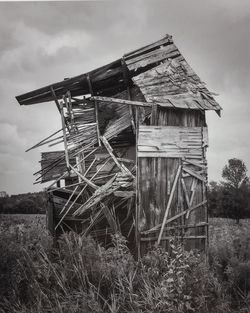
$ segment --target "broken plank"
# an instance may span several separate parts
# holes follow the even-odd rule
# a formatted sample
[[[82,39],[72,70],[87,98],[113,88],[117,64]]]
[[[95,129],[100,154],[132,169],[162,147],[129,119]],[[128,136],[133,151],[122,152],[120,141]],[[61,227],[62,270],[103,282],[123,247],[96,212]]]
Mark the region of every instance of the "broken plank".
[[[158,238],[157,243],[159,246],[164,229],[167,219],[169,211],[172,201],[176,187],[179,176],[181,172],[181,165],[179,165],[174,181],[171,191],[168,201],[167,207],[164,216],[163,221],[162,223],[160,232]]]
[[[184,215],[188,212],[190,211],[190,212],[206,204],[207,202],[207,200],[205,200],[194,206],[189,208],[190,209],[185,210],[174,216],[168,219],[165,224],[167,225],[168,224],[171,222],[172,222]],[[154,232],[160,228],[162,224],[159,224],[148,230],[141,232],[141,234],[148,234],[152,232]]]
[[[183,170],[192,176],[193,176],[202,181],[206,183],[207,182],[206,178],[205,178],[194,171],[191,170],[185,167],[183,167]]]

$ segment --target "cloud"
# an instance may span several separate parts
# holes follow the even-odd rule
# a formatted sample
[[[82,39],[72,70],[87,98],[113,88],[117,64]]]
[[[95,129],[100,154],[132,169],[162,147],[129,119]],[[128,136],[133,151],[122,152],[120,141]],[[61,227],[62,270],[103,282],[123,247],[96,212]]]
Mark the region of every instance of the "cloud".
[[[68,2],[26,2],[0,3],[0,69],[0,152],[0,169],[2,173],[0,181],[2,187],[6,186],[7,191],[16,192],[41,189],[40,185],[32,187],[33,174],[39,167],[40,151],[47,148],[25,154],[26,149],[60,127],[60,119],[54,103],[45,103],[21,108],[16,101],[15,96],[57,81],[86,72],[120,57],[125,53],[158,39],[168,33],[172,34],[176,44],[192,67],[211,90],[219,93],[218,101],[223,108],[222,119],[218,118],[214,112],[208,113],[208,122],[210,138],[210,147],[208,151],[209,175],[210,179],[219,179],[221,169],[229,156],[241,157],[244,161],[248,159],[250,148],[246,134],[250,132],[248,99],[250,95],[250,76],[248,66],[250,62],[250,44],[248,31],[250,27],[250,5],[248,0],[235,1],[231,0],[213,0],[202,3],[198,0],[180,1],[146,1]]]
[[[91,37],[83,31],[78,30],[69,30],[66,32],[60,32],[53,36],[42,32],[34,28],[27,27],[23,22],[19,22],[16,26],[12,34],[12,38],[16,45],[7,49],[2,53],[0,58],[1,70],[2,75],[6,74],[10,77],[16,77],[17,72],[24,72],[26,75],[35,71],[45,65],[45,66],[54,64],[58,64],[58,60],[71,59],[74,55],[74,51],[83,51],[87,49],[91,41]]]
[[[6,123],[2,123],[1,125],[0,123],[0,132],[2,135],[0,138],[0,152],[3,153],[9,154],[10,153],[15,153],[16,150],[20,148],[27,144],[27,139],[21,136],[20,135],[17,130],[17,126]]]

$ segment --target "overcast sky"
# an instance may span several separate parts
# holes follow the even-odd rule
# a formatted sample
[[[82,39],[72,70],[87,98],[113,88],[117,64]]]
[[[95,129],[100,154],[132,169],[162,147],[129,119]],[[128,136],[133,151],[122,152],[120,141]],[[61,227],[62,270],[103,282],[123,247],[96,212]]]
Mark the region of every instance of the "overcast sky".
[[[158,1],[44,2],[18,2],[0,3],[0,176],[0,189],[12,194],[41,190],[44,185],[33,185],[34,178],[32,174],[39,169],[40,152],[46,148],[25,153],[26,149],[60,127],[60,119],[53,103],[39,104],[31,106],[18,106],[15,96],[63,79],[83,73],[119,58],[125,53],[162,38],[167,33],[172,35],[175,43],[193,69],[207,85],[208,89],[219,94],[216,99],[223,108],[221,119],[213,112],[207,112],[207,118],[209,129],[209,147],[208,152],[209,180],[220,180],[222,168],[230,157],[242,158],[250,170],[250,122],[250,100],[250,0],[240,0],[174,1]]]

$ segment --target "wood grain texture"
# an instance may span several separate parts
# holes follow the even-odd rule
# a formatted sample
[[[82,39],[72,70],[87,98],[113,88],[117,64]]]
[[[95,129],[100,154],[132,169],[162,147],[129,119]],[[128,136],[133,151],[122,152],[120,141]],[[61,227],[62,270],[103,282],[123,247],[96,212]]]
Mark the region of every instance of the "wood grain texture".
[[[188,127],[166,126],[145,126],[143,125],[139,127],[138,153],[138,157],[159,157],[178,158],[187,157],[193,159],[202,159],[202,153],[203,135],[201,127]]]
[[[177,110],[168,108],[158,107],[154,117],[151,121],[154,125],[140,125],[138,148],[138,155],[141,154],[138,158],[138,188],[139,192],[138,225],[140,233],[141,243],[141,252],[143,255],[159,236],[159,230],[162,224],[163,218],[166,211],[171,189],[173,188],[174,180],[178,166],[182,166],[181,176],[177,185],[168,214],[167,223],[169,224],[163,229],[160,245],[164,248],[168,249],[168,239],[172,236],[178,236],[184,240],[184,245],[187,250],[195,248],[201,250],[205,249],[206,235],[206,213],[205,206],[206,200],[202,187],[204,183],[207,169],[205,159],[205,150],[208,143],[205,116],[201,111],[182,109]],[[195,175],[191,175],[183,170],[184,166],[187,171]],[[155,231],[147,233],[151,228]],[[164,151],[166,157],[163,157],[162,151]],[[198,227],[193,227],[196,225],[201,225]],[[150,241],[150,237],[155,239]],[[174,154],[177,150],[178,154]]]
[[[170,104],[174,107],[178,108],[212,110],[220,110],[221,108],[212,97],[210,92],[206,89],[205,85],[194,72],[185,60],[179,57],[178,59],[170,59],[166,60],[159,65],[148,70],[132,78],[134,82],[141,90],[148,102],[156,102],[165,103],[166,106],[170,106]],[[146,59],[140,62],[146,62]]]

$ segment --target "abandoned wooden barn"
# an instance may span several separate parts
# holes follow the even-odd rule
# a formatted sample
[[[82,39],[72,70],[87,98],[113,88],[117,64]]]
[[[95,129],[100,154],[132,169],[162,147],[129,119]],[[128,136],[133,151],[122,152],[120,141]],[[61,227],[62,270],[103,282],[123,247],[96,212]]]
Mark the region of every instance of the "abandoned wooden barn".
[[[68,229],[91,235],[104,243],[111,235],[119,230],[140,253],[144,253],[148,247],[156,244],[166,247],[169,238],[174,235],[182,240],[187,248],[205,249],[208,241],[207,205],[206,196],[207,172],[206,151],[208,140],[205,110],[215,110],[219,115],[221,108],[200,79],[191,68],[173,42],[172,37],[167,34],[163,39],[126,54],[121,58],[111,63],[84,74],[52,84],[16,97],[20,105],[29,105],[50,101],[54,101],[61,116],[61,125],[59,130],[29,149],[47,145],[52,146],[64,143],[64,151],[42,152],[41,167],[36,182],[53,182],[47,189],[51,205],[48,209],[48,221],[49,229],[52,233]]]

